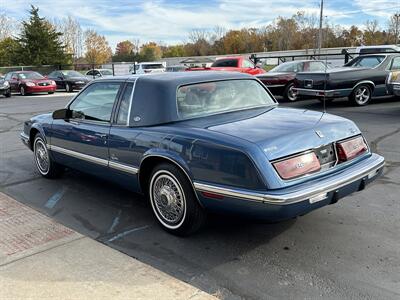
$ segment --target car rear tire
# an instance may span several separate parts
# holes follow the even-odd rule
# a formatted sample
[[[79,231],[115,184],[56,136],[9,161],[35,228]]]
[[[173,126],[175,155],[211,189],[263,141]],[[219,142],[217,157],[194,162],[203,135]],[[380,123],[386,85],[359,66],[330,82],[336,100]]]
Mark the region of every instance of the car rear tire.
[[[367,105],[371,101],[372,95],[372,90],[370,86],[366,84],[361,84],[354,89],[349,99],[351,103],[352,104],[356,106],[363,106]]]
[[[10,90],[5,94],[4,94],[6,98],[10,98],[11,96],[11,91]]]
[[[201,228],[205,222],[206,218],[206,212],[200,205],[194,192],[193,187],[186,175],[176,166],[168,163],[163,163],[156,166],[152,171],[148,188],[149,197],[154,214],[158,222],[164,230],[175,235],[182,236],[186,236],[195,232]]]
[[[52,179],[60,177],[64,171],[64,167],[56,163],[51,157],[47,148],[47,145],[44,139],[40,133],[37,133],[34,139],[33,148],[35,164],[39,172],[43,177]]]
[[[68,83],[66,83],[65,88],[65,89],[67,93],[72,92],[72,89],[70,84]]]
[[[297,100],[298,98],[297,94],[294,90],[294,83],[289,83],[285,88],[283,95],[284,99],[288,101],[293,102]]]

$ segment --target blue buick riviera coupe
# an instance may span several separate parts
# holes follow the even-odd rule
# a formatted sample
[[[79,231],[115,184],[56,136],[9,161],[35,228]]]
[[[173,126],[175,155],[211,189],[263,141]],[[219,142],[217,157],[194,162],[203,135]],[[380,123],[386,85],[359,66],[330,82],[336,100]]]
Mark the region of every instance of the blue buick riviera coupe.
[[[33,152],[37,169],[43,177],[52,178],[59,176],[66,166],[117,182],[148,196],[154,215],[163,228],[174,234],[187,235],[199,229],[205,220],[207,211],[237,213],[251,217],[274,221],[292,218],[337,201],[348,194],[361,190],[382,172],[385,158],[371,152],[361,132],[353,122],[340,117],[315,111],[281,108],[261,82],[250,74],[211,72],[188,72],[107,78],[94,81],[87,86],[64,108],[51,113],[34,117],[25,123],[21,139]]]

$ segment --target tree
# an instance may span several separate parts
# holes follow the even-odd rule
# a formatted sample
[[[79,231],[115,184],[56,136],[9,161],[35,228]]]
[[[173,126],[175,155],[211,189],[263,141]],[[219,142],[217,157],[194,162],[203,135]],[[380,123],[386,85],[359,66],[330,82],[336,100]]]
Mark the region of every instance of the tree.
[[[98,34],[96,31],[90,29],[85,32],[85,46],[86,50],[85,57],[87,62],[91,64],[102,64],[110,61],[112,55],[112,51],[108,44],[108,43],[105,37]]]
[[[16,32],[17,28],[17,25],[15,20],[9,17],[4,13],[3,13],[1,14],[0,15],[0,41],[4,40],[4,39],[12,37],[12,35]]]
[[[182,57],[186,55],[185,50],[183,45],[175,45],[166,47],[165,48],[163,51],[163,57]]]
[[[160,46],[156,45],[158,44],[154,42],[150,42],[148,43],[143,45],[140,50],[139,56],[139,60],[142,61],[155,61],[160,60],[162,56],[162,52]]]
[[[0,41],[0,66],[9,66],[16,65],[19,63],[18,58],[16,54],[17,53],[20,46],[16,40],[12,38],[8,37],[1,40]]]
[[[128,40],[127,40],[119,42],[116,46],[116,49],[115,54],[112,59],[114,61],[132,61],[134,60],[136,55],[135,51],[136,47],[133,42],[132,42]]]
[[[64,18],[59,22],[55,25],[62,34],[60,41],[65,45],[66,52],[72,55],[75,62],[77,58],[82,57],[83,49],[83,32],[81,27],[77,19],[76,19],[71,16],[66,17],[68,18]]]
[[[18,52],[19,62],[23,64],[44,65],[66,64],[70,62],[70,56],[65,53],[65,47],[60,41],[60,37],[63,33],[58,32],[53,25],[49,23],[46,19],[39,16],[39,9],[31,5],[30,16],[29,21],[23,21],[20,35],[17,39],[17,41],[20,45]]]

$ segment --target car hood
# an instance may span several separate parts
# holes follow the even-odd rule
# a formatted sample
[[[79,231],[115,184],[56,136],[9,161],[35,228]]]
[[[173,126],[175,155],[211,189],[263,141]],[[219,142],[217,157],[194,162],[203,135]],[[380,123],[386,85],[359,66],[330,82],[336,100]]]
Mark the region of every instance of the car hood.
[[[305,73],[310,74],[325,74],[325,73],[329,74],[345,72],[351,72],[368,70],[372,69],[370,68],[365,68],[351,67],[347,67],[343,66],[345,67],[342,67],[327,69],[326,72],[300,72],[297,74]]]
[[[44,82],[50,82],[51,80],[52,79],[48,79],[44,78],[45,79],[24,79],[20,81],[25,82],[32,82],[36,84]]]
[[[206,129],[236,137],[246,140],[259,146],[270,160],[276,159],[331,143],[360,133],[359,129],[352,121],[336,116],[325,113],[307,110],[284,108],[277,107],[268,111],[252,117],[210,126]]]
[[[289,75],[295,75],[295,73],[293,72],[267,72],[267,73],[256,75],[256,77],[260,78],[277,77],[283,77]]]
[[[66,80],[73,81],[85,81],[89,80],[85,77],[70,77],[65,79],[68,79]]]

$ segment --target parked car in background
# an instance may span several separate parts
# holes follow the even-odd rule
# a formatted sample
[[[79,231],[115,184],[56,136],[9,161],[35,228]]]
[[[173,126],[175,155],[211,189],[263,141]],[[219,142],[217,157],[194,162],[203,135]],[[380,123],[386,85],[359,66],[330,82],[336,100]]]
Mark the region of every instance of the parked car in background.
[[[387,53],[400,52],[400,47],[396,45],[377,45],[375,46],[360,46],[356,48],[356,53],[360,55],[373,54],[383,53]]]
[[[137,192],[147,195],[156,219],[165,230],[178,235],[186,235],[194,232],[206,221],[206,211],[234,213],[260,219],[275,221],[289,219],[336,202],[344,196],[364,189],[366,185],[375,180],[383,170],[384,158],[371,152],[363,135],[352,121],[326,113],[284,108],[280,108],[266,87],[252,75],[229,72],[178,72],[143,76],[130,76],[100,79],[89,83],[65,108],[32,118],[25,122],[21,139],[33,152],[36,166],[41,175],[48,178],[58,177],[65,167],[75,168],[123,184]]]
[[[315,96],[321,99],[332,99],[342,97],[348,97],[350,102],[355,105],[360,106],[366,105],[371,101],[372,97],[379,96],[384,96],[388,94],[386,84],[387,79],[389,72],[399,70],[400,66],[399,62],[400,54],[376,54],[374,55],[362,55],[357,57],[341,68],[328,69],[327,72],[301,72],[296,75],[295,84],[295,89],[299,95],[311,96]]]
[[[258,79],[262,81],[274,95],[278,95],[289,101],[297,101],[297,94],[294,89],[294,80],[298,72],[324,72],[328,68],[326,64],[322,61],[310,60],[299,60],[297,61],[286,62],[279,65],[272,69],[268,72],[264,74],[256,75]]]
[[[49,94],[53,94],[56,89],[56,84],[54,80],[47,79],[42,75],[37,72],[33,71],[17,71],[13,72],[10,72],[6,74],[5,78],[9,83],[11,87],[11,92],[18,92],[22,95],[25,95],[35,93],[41,93],[45,92]]]
[[[79,90],[83,88],[89,81],[87,77],[86,77],[82,74],[76,71],[72,70],[58,70],[51,72],[48,76],[48,78],[53,80],[56,82],[58,90],[59,89],[65,89],[66,92],[71,92],[75,90]]]
[[[212,63],[210,67],[204,67],[188,68],[187,71],[226,71],[246,73],[252,75],[263,74],[267,72],[258,66],[257,66],[249,59],[242,56],[234,56],[232,57],[223,57],[217,58],[215,62]]]
[[[0,79],[0,95],[4,95],[6,97],[11,97],[11,88],[9,82],[2,76]]]
[[[136,73],[135,72],[133,68],[130,71],[131,74],[143,74],[152,73],[156,73],[165,72],[166,70],[166,63],[164,62],[142,62],[135,65],[135,67]]]
[[[400,97],[400,71],[392,71],[394,72],[390,72],[387,82],[387,88],[389,93],[397,97]],[[399,60],[400,62],[400,59]]]
[[[174,65],[172,66],[167,66],[166,68],[166,72],[179,72],[186,71],[187,69],[187,67],[183,65]]]
[[[87,77],[87,78],[92,80],[93,79],[100,78],[109,77],[113,76],[113,71],[110,69],[93,69],[86,72],[85,76]]]

